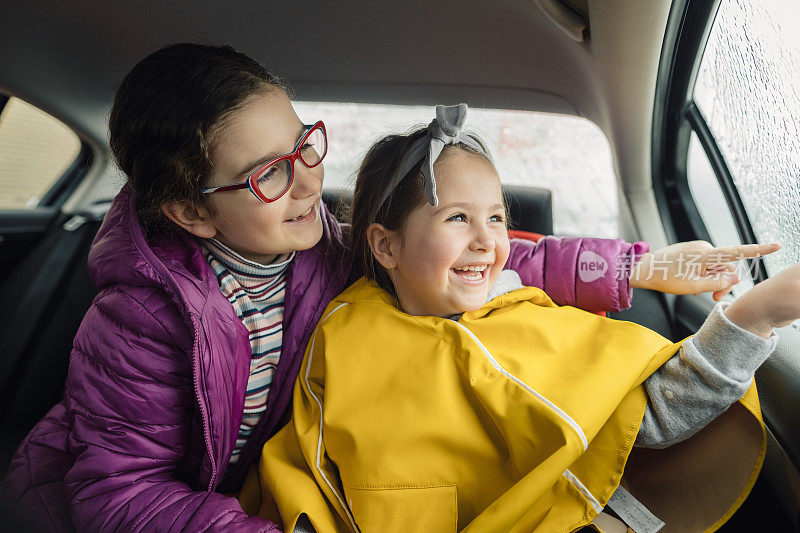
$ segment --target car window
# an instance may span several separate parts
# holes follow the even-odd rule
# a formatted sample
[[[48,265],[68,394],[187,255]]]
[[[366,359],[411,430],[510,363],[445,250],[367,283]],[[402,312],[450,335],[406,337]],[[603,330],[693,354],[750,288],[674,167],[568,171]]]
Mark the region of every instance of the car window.
[[[783,250],[764,259],[770,276],[794,263],[800,255],[800,35],[796,28],[800,15],[800,4],[795,0],[725,0],[720,5],[700,66],[694,92],[694,98],[724,157],[759,242],[781,242]],[[712,195],[697,194],[696,200],[711,234],[725,230],[713,220],[717,213],[716,208],[703,208],[703,204],[715,204]],[[689,173],[696,189],[698,171]]]
[[[78,157],[81,149],[81,142],[75,133],[57,119],[16,97],[1,97],[6,103],[0,114],[0,210],[19,209],[32,209],[38,206],[40,201]]]
[[[687,176],[690,190],[694,198],[699,200],[696,204],[711,238],[711,242],[718,246],[724,246],[742,244],[740,237],[726,200],[723,194],[711,164],[697,137],[696,133],[692,132],[687,157]],[[745,292],[754,285],[748,262],[741,261],[736,268],[742,281],[734,287],[732,295],[737,296]]]
[[[553,193],[554,231],[560,235],[590,235],[602,237],[617,237],[619,233],[618,212],[618,191],[609,143],[599,128],[592,122],[578,117],[545,113],[470,108],[466,126],[484,140],[496,162],[502,183],[549,188]],[[352,188],[357,167],[369,147],[382,136],[391,133],[405,133],[428,124],[432,116],[432,107],[304,102],[294,103],[301,119],[307,124],[322,119],[328,129],[329,147],[325,162],[327,188]]]

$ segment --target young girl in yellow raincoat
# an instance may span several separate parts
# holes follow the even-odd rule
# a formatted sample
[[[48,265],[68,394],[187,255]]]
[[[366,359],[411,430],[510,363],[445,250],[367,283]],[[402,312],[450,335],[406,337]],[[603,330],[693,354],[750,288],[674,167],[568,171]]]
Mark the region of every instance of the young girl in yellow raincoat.
[[[292,421],[265,445],[259,467],[261,514],[282,523],[286,531],[443,532],[573,531],[588,525],[600,531],[671,531],[699,531],[718,528],[738,507],[750,491],[764,459],[765,437],[753,374],[776,345],[772,329],[800,317],[800,297],[786,295],[800,292],[799,265],[753,288],[730,305],[719,304],[696,336],[676,344],[641,326],[555,305],[541,289],[523,286],[513,271],[501,271],[510,251],[499,177],[481,142],[461,130],[467,108],[463,105],[437,109],[437,117],[425,131],[382,139],[370,150],[358,174],[353,207],[353,245],[366,275],[329,304],[309,344],[295,391]],[[258,488],[245,485],[242,501],[258,498]]]

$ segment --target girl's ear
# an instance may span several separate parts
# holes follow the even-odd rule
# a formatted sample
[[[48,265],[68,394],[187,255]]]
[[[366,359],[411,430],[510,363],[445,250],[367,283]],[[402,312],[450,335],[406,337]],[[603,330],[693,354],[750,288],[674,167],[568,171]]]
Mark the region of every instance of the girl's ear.
[[[173,201],[165,203],[161,207],[163,214],[172,221],[190,233],[198,237],[205,238],[212,238],[217,234],[217,230],[211,220],[210,213],[206,207],[185,200],[183,201]]]
[[[397,262],[395,242],[398,240],[397,232],[389,230],[377,223],[373,223],[367,228],[366,235],[367,242],[371,250],[373,255],[380,264],[389,271],[397,267]]]

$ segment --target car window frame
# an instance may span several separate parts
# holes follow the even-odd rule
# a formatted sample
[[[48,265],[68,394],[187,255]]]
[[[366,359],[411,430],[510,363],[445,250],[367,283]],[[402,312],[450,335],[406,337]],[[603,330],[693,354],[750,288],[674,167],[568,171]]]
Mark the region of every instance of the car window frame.
[[[656,82],[651,149],[654,193],[664,230],[671,242],[699,239],[709,240],[709,233],[697,207],[688,182],[688,150],[692,132],[696,133],[699,141],[724,195],[726,188],[737,191],[730,172],[701,112],[693,102],[693,91],[702,58],[721,0],[675,0],[669,18]],[[796,479],[800,479],[800,439],[797,431],[800,414],[797,410],[785,410],[784,405],[795,405],[799,402],[797,345],[800,341],[800,332],[792,326],[778,329],[779,341],[773,353],[755,373],[760,405],[764,420],[768,450],[762,472],[770,489],[760,489],[762,502],[779,503],[773,510],[782,509],[797,528],[796,508],[786,503],[795,501],[798,494]],[[716,304],[708,295],[680,295],[674,297],[672,310],[678,334],[683,336],[696,332]],[[757,243],[745,210],[735,210],[736,196],[730,195],[725,198],[731,217],[744,244]],[[750,260],[750,270],[755,284],[768,278],[762,259]],[[745,504],[754,498],[755,488]]]
[[[652,167],[654,192],[663,226],[670,242],[697,240],[712,241],[689,186],[687,169],[689,145],[692,133],[696,134],[717,180],[742,244],[754,244],[758,241],[726,161],[701,111],[694,101],[694,88],[705,48],[719,8],[721,0],[676,0],[672,6],[661,55],[655,94],[652,143]],[[754,284],[768,278],[762,258],[748,260]],[[720,246],[730,243],[713,243]]]

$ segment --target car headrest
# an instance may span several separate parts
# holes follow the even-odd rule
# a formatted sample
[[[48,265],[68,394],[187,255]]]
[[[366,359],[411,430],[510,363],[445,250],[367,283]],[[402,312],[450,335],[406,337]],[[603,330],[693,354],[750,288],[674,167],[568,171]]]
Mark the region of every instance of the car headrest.
[[[503,185],[503,192],[508,210],[510,229],[519,230],[547,235],[553,235],[552,194],[550,190],[542,188],[512,185]],[[352,198],[352,192],[345,189],[323,189],[322,199],[333,212],[340,217],[343,212],[342,207],[348,205]]]
[[[552,192],[548,189],[514,185],[504,185],[503,190],[509,218],[509,228],[546,235],[553,235]]]

